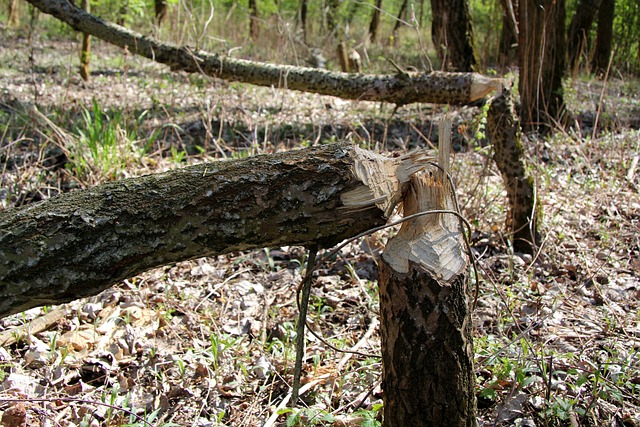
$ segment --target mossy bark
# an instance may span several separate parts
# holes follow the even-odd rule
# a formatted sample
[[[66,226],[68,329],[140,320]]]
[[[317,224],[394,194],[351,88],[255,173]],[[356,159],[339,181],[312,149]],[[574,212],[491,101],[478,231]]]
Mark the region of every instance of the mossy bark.
[[[355,172],[355,163],[361,152],[348,146],[338,144],[234,161],[209,163],[163,173],[109,183],[92,189],[64,194],[41,203],[0,212],[0,317],[42,305],[56,304],[96,294],[115,283],[151,268],[199,257],[263,247],[289,245],[313,245],[328,247],[386,221],[386,213],[367,198],[368,190]],[[362,195],[352,207],[346,196],[354,193]]]
[[[539,229],[542,216],[542,208],[537,198],[534,179],[527,171],[525,163],[525,155],[520,130],[520,125],[514,107],[510,90],[506,87],[501,94],[493,99],[488,112],[487,123],[490,140],[495,151],[494,160],[503,177],[503,181],[507,191],[509,205],[506,225],[512,236],[514,248],[519,251],[531,254],[540,243],[540,233]]]
[[[310,68],[262,63],[226,57],[161,42],[114,24],[106,22],[82,10],[66,0],[27,0],[34,6],[66,23],[76,30],[85,32],[129,51],[169,66],[175,71],[204,74],[225,80],[242,82],[263,86],[284,88],[340,97],[345,99],[387,102],[402,105],[418,102],[450,104],[468,104],[482,98],[499,87],[501,81],[472,73],[399,73],[395,75],[357,75]]]

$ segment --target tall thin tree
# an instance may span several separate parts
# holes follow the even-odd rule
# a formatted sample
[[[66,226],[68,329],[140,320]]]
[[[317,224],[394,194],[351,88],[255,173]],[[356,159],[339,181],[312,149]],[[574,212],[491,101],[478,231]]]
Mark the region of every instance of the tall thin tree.
[[[250,19],[249,26],[249,33],[252,40],[257,40],[259,36],[259,18],[257,2],[256,0],[249,0],[248,2]]]
[[[566,44],[565,39],[565,0],[521,0],[519,10],[519,62],[520,66],[519,89],[521,104],[521,118],[523,128],[528,131],[548,131],[557,123],[562,121],[564,106],[562,83],[561,79],[565,69]]]
[[[608,67],[611,55],[613,32],[613,24],[615,5],[615,0],[602,0],[598,15],[598,24],[594,57],[591,65],[591,69],[593,73],[600,76],[604,75]]]
[[[502,27],[500,36],[499,47],[500,62],[503,67],[517,61],[517,49],[513,47],[517,46],[518,40],[518,16],[519,0],[499,0],[503,10],[502,21]]]
[[[301,0],[300,5],[300,10],[299,14],[300,18],[300,25],[302,33],[303,42],[306,46],[307,42],[307,17],[308,9],[307,0]]]
[[[577,8],[570,25],[567,42],[569,63],[568,68],[574,77],[579,68],[581,59],[587,52],[589,43],[589,34],[596,15],[603,0],[580,0]]]
[[[369,30],[369,39],[371,43],[375,43],[377,36],[380,23],[381,12],[382,4],[382,0],[376,0],[370,23]]]

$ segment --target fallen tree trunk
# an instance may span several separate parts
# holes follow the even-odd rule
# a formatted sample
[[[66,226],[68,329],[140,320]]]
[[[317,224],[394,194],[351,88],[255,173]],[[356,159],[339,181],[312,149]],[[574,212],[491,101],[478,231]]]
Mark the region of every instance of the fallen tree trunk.
[[[67,193],[34,205],[0,212],[0,317],[38,306],[61,303],[96,294],[115,283],[151,268],[194,258],[270,246],[297,245],[316,245],[321,248],[331,247],[342,240],[384,223],[396,200],[403,184],[414,171],[423,168],[419,154],[403,158],[388,159],[358,148],[337,144],[233,161],[202,164],[164,173],[108,183],[92,189]]]
[[[400,72],[394,75],[369,75],[332,72],[319,69],[262,63],[226,57],[160,42],[94,16],[79,8],[68,0],[27,0],[32,5],[66,23],[75,30],[89,34],[134,53],[169,66],[175,71],[198,73],[230,81],[237,81],[262,86],[283,88],[340,97],[345,99],[388,102],[403,105],[418,102],[449,104],[468,104],[482,98],[500,86],[500,80],[490,78],[474,73],[445,73],[441,72],[421,73]]]

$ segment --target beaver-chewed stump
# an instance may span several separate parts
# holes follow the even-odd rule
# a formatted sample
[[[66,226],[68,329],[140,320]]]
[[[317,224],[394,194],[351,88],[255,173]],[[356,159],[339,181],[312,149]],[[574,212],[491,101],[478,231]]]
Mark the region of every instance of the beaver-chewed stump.
[[[471,316],[468,294],[468,259],[461,220],[454,213],[433,213],[404,221],[398,233],[387,244],[380,263],[379,288],[380,297],[383,367],[384,415],[383,427],[415,426],[443,426],[470,427],[476,425],[475,382],[471,328]],[[456,211],[456,204],[451,185],[444,172],[448,167],[448,151],[441,142],[439,163],[443,169],[426,170],[412,175],[403,194],[402,204],[405,217],[427,211]]]

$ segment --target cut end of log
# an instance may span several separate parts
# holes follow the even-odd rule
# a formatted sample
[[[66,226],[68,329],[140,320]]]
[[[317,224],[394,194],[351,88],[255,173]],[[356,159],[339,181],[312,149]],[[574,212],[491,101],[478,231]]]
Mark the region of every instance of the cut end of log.
[[[403,193],[412,176],[426,167],[426,162],[434,159],[433,155],[425,150],[416,151],[397,158],[389,158],[354,146],[354,162],[353,171],[355,176],[362,181],[363,185],[343,194],[342,201],[346,208],[359,209],[367,208],[375,205],[384,212],[386,219],[390,216],[396,206],[402,199]]]
[[[480,74],[474,73],[473,76],[470,91],[470,101],[473,102],[483,98],[495,90],[499,95],[500,94],[504,85],[503,79],[499,78],[492,78],[484,76]]]

